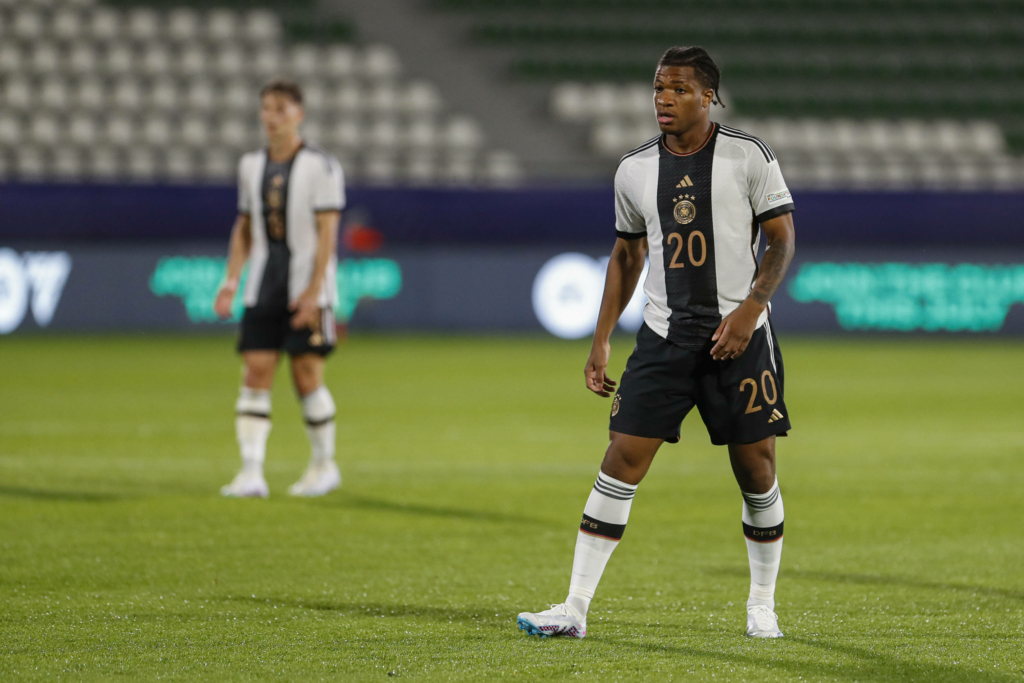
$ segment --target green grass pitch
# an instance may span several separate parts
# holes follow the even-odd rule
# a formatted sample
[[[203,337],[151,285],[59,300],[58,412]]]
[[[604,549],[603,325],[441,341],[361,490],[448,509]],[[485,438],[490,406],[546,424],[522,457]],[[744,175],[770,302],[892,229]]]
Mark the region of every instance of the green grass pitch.
[[[740,498],[723,449],[711,447],[696,413],[687,420],[680,445],[664,447],[636,498],[629,527],[597,593],[584,641],[530,639],[515,628],[515,615],[564,600],[578,521],[606,443],[608,402],[587,393],[581,378],[588,345],[535,338],[364,337],[352,338],[331,361],[328,378],[339,407],[339,452],[346,484],[324,499],[292,500],[284,492],[303,470],[309,449],[296,402],[283,369],[276,390],[268,459],[269,501],[223,500],[217,494],[238,467],[232,420],[240,368],[227,337],[23,337],[0,340],[0,680],[424,680],[928,681],[1014,682],[1024,679],[1024,544],[1020,530],[1024,481],[1024,345],[1013,342],[783,340],[794,432],[779,442],[779,472],[787,509],[786,542],[777,598],[784,640],[752,641],[743,637],[747,566],[740,525]],[[613,343],[617,375],[632,343],[624,336]]]

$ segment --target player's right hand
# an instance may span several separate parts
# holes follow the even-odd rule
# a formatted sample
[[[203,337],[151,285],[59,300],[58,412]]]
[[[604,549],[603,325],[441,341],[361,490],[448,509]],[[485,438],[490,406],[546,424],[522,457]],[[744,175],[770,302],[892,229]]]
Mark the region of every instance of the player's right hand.
[[[214,304],[214,310],[217,316],[222,319],[227,319],[231,317],[232,313],[232,307],[236,291],[237,290],[223,285],[218,292]]]
[[[614,392],[617,383],[609,378],[606,371],[610,356],[610,343],[606,342],[602,344],[595,343],[592,349],[585,368],[585,376],[587,388],[600,396],[609,397]]]

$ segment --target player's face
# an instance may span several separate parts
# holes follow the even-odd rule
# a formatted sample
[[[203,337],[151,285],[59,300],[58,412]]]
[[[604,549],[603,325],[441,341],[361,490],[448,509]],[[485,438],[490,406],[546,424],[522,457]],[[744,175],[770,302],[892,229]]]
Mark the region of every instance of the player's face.
[[[654,100],[659,127],[664,133],[681,135],[705,118],[713,98],[713,91],[705,88],[696,78],[692,67],[682,67],[662,66],[657,70],[654,83]]]
[[[289,138],[298,134],[298,128],[304,117],[303,107],[286,95],[278,93],[268,93],[261,99],[260,118],[265,132],[268,138],[273,139]]]

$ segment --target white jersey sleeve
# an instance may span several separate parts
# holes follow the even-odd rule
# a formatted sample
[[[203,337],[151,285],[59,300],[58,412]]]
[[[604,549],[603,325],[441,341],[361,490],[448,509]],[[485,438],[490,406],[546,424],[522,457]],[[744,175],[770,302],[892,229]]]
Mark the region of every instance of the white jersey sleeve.
[[[339,162],[334,156],[324,155],[324,163],[316,165],[317,170],[312,180],[312,188],[313,208],[314,212],[331,211],[341,211],[345,206],[345,197],[343,171]]]
[[[624,239],[636,239],[647,236],[646,222],[640,209],[643,189],[643,182],[642,173],[632,158],[626,158],[619,165],[614,179],[616,231],[617,236]]]
[[[250,178],[252,170],[252,166],[249,154],[245,154],[240,159],[238,166],[238,193],[237,206],[239,214],[250,215],[252,210],[253,204],[251,194],[251,190],[252,184]]]
[[[748,156],[747,167],[749,198],[756,222],[762,223],[772,218],[794,211],[793,199],[782,175],[778,161],[766,146],[768,151],[764,153],[754,149]]]

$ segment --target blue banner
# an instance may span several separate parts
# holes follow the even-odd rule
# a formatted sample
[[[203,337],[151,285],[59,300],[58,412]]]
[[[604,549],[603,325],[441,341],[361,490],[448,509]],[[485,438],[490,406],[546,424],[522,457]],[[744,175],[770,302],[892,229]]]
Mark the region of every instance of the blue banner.
[[[383,234],[386,245],[557,245],[593,248],[607,246],[614,241],[613,195],[610,187],[509,190],[462,190],[350,187],[346,217],[376,228]],[[45,242],[226,240],[236,211],[235,188],[220,186],[183,187],[167,186],[0,184],[0,240]],[[863,247],[961,245],[971,248],[1002,245],[1024,245],[1024,193],[843,193],[795,192],[798,248],[834,245]]]

